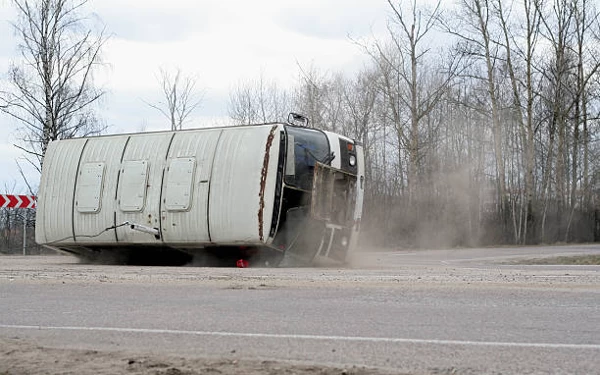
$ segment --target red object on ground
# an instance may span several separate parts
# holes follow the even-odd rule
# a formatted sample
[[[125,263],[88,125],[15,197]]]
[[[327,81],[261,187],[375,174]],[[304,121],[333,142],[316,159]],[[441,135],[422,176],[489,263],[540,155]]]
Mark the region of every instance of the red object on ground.
[[[248,261],[243,259],[239,259],[236,263],[237,267],[240,268],[247,268],[249,267],[249,263]]]
[[[22,195],[18,195],[0,194],[0,208],[36,208],[36,197],[34,196]]]

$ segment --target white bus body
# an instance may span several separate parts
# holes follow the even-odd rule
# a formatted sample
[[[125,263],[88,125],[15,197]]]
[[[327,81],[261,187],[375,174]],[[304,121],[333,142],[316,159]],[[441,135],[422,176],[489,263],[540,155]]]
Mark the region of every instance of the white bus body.
[[[39,192],[36,222],[36,241],[40,244],[92,260],[109,259],[124,263],[151,264],[159,258],[173,264],[185,264],[195,256],[210,255],[230,265],[235,258],[278,259],[277,255],[288,254],[290,260],[309,264],[319,257],[343,263],[355,244],[361,218],[364,174],[362,147],[353,141],[337,134],[279,123],[258,125],[116,135],[70,139],[51,142],[45,156]]]

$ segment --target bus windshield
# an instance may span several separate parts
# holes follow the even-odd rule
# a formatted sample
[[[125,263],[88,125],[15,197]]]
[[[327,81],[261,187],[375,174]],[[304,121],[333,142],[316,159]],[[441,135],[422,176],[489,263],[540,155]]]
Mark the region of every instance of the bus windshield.
[[[287,134],[287,157],[285,181],[286,185],[298,188],[304,190],[310,190],[312,186],[312,181],[315,165],[318,162],[326,164],[330,164],[330,151],[329,142],[326,135],[322,132],[314,129],[286,126]]]

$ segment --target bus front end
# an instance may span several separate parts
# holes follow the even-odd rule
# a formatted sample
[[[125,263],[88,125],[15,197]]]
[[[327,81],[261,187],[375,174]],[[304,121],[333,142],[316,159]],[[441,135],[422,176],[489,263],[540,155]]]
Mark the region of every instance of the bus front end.
[[[286,152],[281,207],[277,232],[272,245],[285,252],[281,266],[308,265],[319,263],[330,263],[341,264],[345,263],[349,255],[356,247],[361,222],[364,187],[364,159],[362,146],[353,140],[335,133],[288,125],[286,129]]]

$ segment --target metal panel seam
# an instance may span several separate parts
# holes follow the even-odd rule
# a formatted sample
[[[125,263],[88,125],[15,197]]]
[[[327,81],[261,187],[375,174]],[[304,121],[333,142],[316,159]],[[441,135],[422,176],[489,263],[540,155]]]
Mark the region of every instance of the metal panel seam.
[[[212,239],[210,227],[210,207],[211,189],[213,172],[214,164],[216,157],[217,152],[219,148],[223,133],[223,129],[221,129],[214,150],[211,163],[210,164],[210,174],[208,178],[208,189],[207,194],[206,213],[207,229],[208,241],[212,244]]]
[[[132,135],[129,135],[123,147],[120,159],[119,164],[115,186],[114,198],[115,202],[113,206],[114,208],[113,214],[114,220],[113,218],[114,223],[113,224],[116,229],[117,223],[117,210],[119,205],[117,204],[118,198],[119,184],[120,182],[121,166],[123,162],[124,156],[130,140]],[[115,228],[114,233],[115,237],[115,241],[119,243],[118,232]]]
[[[165,152],[165,163],[163,166],[159,195],[158,196],[158,201],[159,227],[160,239],[163,244],[164,242],[164,238],[162,234],[162,224],[163,219],[162,215],[163,201],[163,195],[165,179],[165,173],[167,166],[167,162],[169,157],[169,153],[175,136],[178,132],[173,132],[169,141],[169,144]]]
[[[71,215],[72,219],[71,226],[72,226],[73,242],[77,242],[75,231],[75,204],[77,187],[77,183],[79,178],[79,174],[82,158],[89,140],[90,139],[86,139],[84,144],[79,154],[76,172],[75,175],[73,189],[72,200]]]

